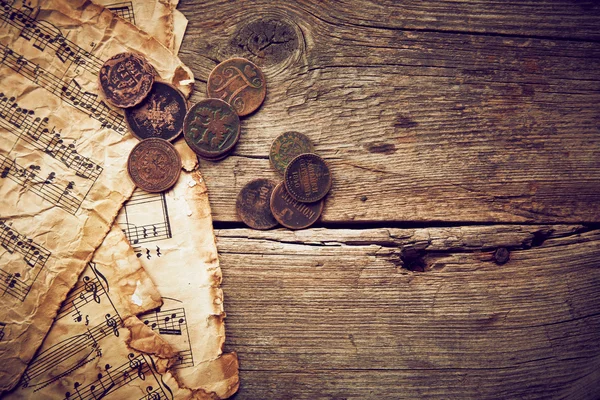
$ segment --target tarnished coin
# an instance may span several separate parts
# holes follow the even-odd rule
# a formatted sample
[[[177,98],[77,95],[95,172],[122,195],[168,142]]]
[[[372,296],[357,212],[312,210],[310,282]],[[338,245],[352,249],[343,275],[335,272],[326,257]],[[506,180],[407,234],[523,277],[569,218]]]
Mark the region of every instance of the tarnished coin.
[[[138,105],[125,110],[125,115],[128,125],[134,136],[141,140],[156,137],[170,141],[177,137],[181,132],[183,128],[183,123],[187,110],[187,102],[185,96],[178,89],[171,85],[160,82],[154,82],[151,90],[147,97]]]
[[[266,81],[263,73],[257,66],[248,60],[241,58],[232,58],[217,65],[210,74],[207,83],[207,91],[208,97],[221,99],[232,105],[239,116],[247,115],[258,109],[264,100],[266,93]]]
[[[140,141],[132,150],[128,159],[128,172],[135,185],[148,192],[159,192],[167,190],[175,184],[180,174],[182,166],[181,159],[177,151],[172,144],[165,140],[158,138],[151,138]]]
[[[142,56],[132,53],[118,53],[106,61],[100,70],[99,76],[100,86],[107,100],[112,104],[118,107],[125,108],[134,106],[142,102],[151,90],[154,79],[153,68]]]
[[[308,203],[317,201],[321,199],[327,194],[331,187],[332,181],[328,166],[322,158],[315,154],[309,153],[302,154],[294,158],[288,165],[284,174],[284,180],[286,188],[290,195],[298,201]]]
[[[285,169],[291,160],[297,156],[304,153],[314,153],[314,147],[309,138],[302,133],[290,131],[292,132],[285,132],[276,138],[271,145],[269,157],[273,167],[282,174],[284,174]]]
[[[273,215],[278,222],[285,227],[292,229],[301,229],[309,227],[317,221],[320,216],[323,209],[324,201],[322,200],[312,203],[301,203],[292,198],[287,191],[283,182],[276,186],[271,195],[270,205]]]
[[[218,99],[206,99],[194,105],[188,112],[184,120],[184,137],[187,143],[194,152],[201,157],[212,159],[216,159],[223,155],[227,154],[235,145],[239,139],[240,133],[240,123],[238,115],[228,103]]]
[[[238,194],[236,202],[236,209],[239,216],[245,224],[252,228],[263,230],[275,227],[278,223],[271,212],[270,203],[271,193],[275,187],[275,183],[267,179],[262,178],[253,180],[246,184]]]

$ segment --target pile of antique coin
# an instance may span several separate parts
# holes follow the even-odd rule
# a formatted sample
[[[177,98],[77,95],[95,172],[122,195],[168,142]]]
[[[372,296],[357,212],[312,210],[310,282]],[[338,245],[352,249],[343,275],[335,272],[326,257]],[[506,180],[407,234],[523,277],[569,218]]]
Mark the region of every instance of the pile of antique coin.
[[[283,181],[278,184],[268,179],[256,179],[248,183],[240,192],[237,197],[236,206],[238,214],[244,223],[253,229],[271,229],[279,224],[291,229],[301,229],[309,227],[317,221],[323,209],[324,199],[331,187],[332,181],[328,166],[322,158],[314,153],[314,148],[310,140],[306,135],[296,132],[286,132],[276,138],[272,144],[269,157],[272,165],[283,177]]]
[[[159,192],[167,190],[175,184],[179,176],[182,164],[180,156],[171,142],[182,132],[186,143],[201,158],[212,161],[222,160],[230,154],[240,138],[240,118],[256,111],[266,97],[266,83],[264,75],[256,65],[244,58],[232,58],[217,65],[209,76],[207,83],[207,98],[188,108],[185,96],[175,86],[155,80],[154,68],[140,55],[132,53],[120,53],[108,60],[100,70],[100,86],[107,100],[113,105],[124,109],[126,121],[132,133],[140,142],[132,149],[128,159],[128,172],[135,185],[148,192]],[[279,224],[292,229],[304,229],[317,221],[323,209],[323,199],[329,191],[332,183],[329,168],[323,159],[314,153],[314,148],[308,137],[298,132],[286,132],[275,139],[271,147],[270,158],[272,166],[283,175],[283,181],[279,184],[267,179],[256,179],[248,183],[239,193],[236,203],[238,215],[249,226],[256,229],[271,229]]]

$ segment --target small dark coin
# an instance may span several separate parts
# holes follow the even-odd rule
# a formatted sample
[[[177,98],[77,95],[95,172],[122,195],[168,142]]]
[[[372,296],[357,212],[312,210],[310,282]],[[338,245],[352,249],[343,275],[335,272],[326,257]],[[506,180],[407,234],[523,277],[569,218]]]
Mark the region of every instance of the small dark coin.
[[[318,220],[322,212],[324,204],[323,200],[312,203],[302,203],[295,200],[287,191],[283,182],[277,185],[273,191],[270,201],[270,205],[273,215],[278,222],[285,227],[292,229],[302,229],[310,226]]]
[[[187,143],[194,152],[201,157],[209,159],[216,159],[230,152],[233,148],[239,139],[240,133],[240,123],[238,115],[228,103],[218,99],[206,99],[194,105],[188,112],[184,120],[184,137]]]
[[[271,146],[269,158],[273,167],[283,175],[287,166],[292,159],[301,154],[314,152],[314,147],[309,138],[305,135],[301,133],[292,131],[283,133],[274,140]]]
[[[288,165],[285,171],[284,176],[285,186],[290,195],[298,201],[306,203],[315,202],[323,198],[329,191],[331,187],[332,181],[329,169],[324,160],[316,154],[306,153],[295,157]]]
[[[100,86],[107,100],[113,105],[123,108],[132,107],[142,102],[151,90],[154,80],[153,68],[142,56],[132,53],[119,53],[106,61],[100,70],[99,76]]]
[[[208,97],[221,99],[232,105],[239,116],[247,115],[255,111],[262,103],[266,95],[266,81],[263,73],[255,64],[243,58],[233,58],[222,62],[215,67],[209,76],[207,84],[207,91]]]
[[[185,96],[178,89],[171,85],[160,82],[154,82],[152,89],[146,98],[138,105],[125,110],[125,114],[126,120],[134,136],[141,140],[148,138],[156,137],[170,141],[177,137],[181,132],[183,128],[183,123],[187,110],[187,102]]]
[[[180,174],[182,166],[181,159],[177,151],[172,144],[163,139],[157,138],[151,138],[140,141],[132,150],[128,159],[128,172],[135,185],[148,192],[159,192],[167,190],[175,184]]]
[[[245,224],[252,228],[263,230],[275,227],[278,223],[271,211],[270,203],[271,195],[276,184],[270,180],[261,178],[253,180],[246,184],[238,194],[236,202],[236,209],[239,216]]]

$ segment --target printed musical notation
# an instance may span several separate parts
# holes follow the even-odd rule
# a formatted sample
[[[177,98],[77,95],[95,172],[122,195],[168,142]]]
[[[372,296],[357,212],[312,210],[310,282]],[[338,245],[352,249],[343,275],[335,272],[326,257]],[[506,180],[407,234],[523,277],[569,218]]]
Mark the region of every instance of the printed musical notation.
[[[51,255],[51,252],[18,232],[3,221],[0,221],[0,245],[6,249],[10,254],[17,253],[21,254],[28,268],[20,272],[13,273],[0,269],[0,289],[2,292],[1,296],[8,294],[22,301],[24,301],[32,286]]]
[[[0,126],[17,136],[17,140],[22,140],[36,149],[41,150],[58,160],[82,178],[89,179],[95,182],[104,169],[88,158],[78,154],[74,143],[66,144],[54,127],[48,129],[48,118],[36,118],[35,114],[32,110],[28,110],[19,106],[14,97],[8,98],[4,93],[0,93]]]
[[[107,5],[109,6],[105,6],[115,14],[120,17],[135,25],[135,17],[133,9],[133,5],[131,1],[127,2],[123,2]]]
[[[193,366],[193,358],[186,317],[184,308],[176,308],[174,309],[153,311],[142,315],[140,319],[153,330],[157,331],[161,335],[166,335],[170,338],[165,338],[178,352],[177,360],[173,368],[183,368],[189,366]]]
[[[127,385],[134,380],[140,380],[148,382],[146,389],[146,395],[141,398],[141,400],[165,400],[173,398],[173,393],[169,387],[165,384],[157,370],[156,366],[151,357],[141,354],[136,356],[134,353],[129,353],[127,362],[115,368],[108,364],[104,365],[104,371],[97,374],[97,379],[86,385],[83,385],[76,381],[73,385],[73,391],[69,391],[65,393],[65,400],[71,399],[82,400],[98,400],[115,391]]]
[[[83,91],[81,87],[74,79],[67,83],[60,78],[36,64],[4,45],[0,43],[0,50],[1,54],[0,65],[5,65],[26,78],[53,94],[60,98],[66,103],[87,114],[92,118],[100,122],[102,126],[113,130],[122,135],[127,131],[123,115],[116,111],[109,108],[103,100],[99,100],[97,94],[85,91]]]
[[[164,193],[149,193],[136,189],[131,197],[125,204],[117,220],[120,227],[124,232],[130,243],[134,246],[147,242],[153,242],[171,238],[172,234],[166,199]],[[157,249],[158,255],[161,249]],[[152,209],[152,213],[147,212]]]
[[[5,335],[4,330],[6,326],[6,323],[0,322],[0,341],[2,341],[3,340]]]
[[[33,47],[43,51],[50,49],[54,51],[58,59],[65,64],[70,63],[83,68],[95,76],[97,76],[103,64],[101,60],[75,43],[64,37],[59,29],[46,21],[37,21],[36,17],[33,17],[34,11],[32,8],[25,6],[21,8],[17,8],[13,7],[13,3],[6,0],[0,0],[0,21],[16,28],[20,31],[20,37],[33,42]]]
[[[75,182],[71,181],[64,186],[54,183],[56,173],[52,172],[45,178],[38,177],[41,167],[33,164],[26,168],[0,154],[0,178],[5,179],[7,178],[52,204],[61,208],[71,214],[75,214],[79,209],[87,194],[83,195],[75,193]]]
[[[55,319],[58,320],[70,315],[74,322],[81,322],[85,320],[85,326],[89,325],[89,314],[84,315],[80,312],[84,306],[93,301],[98,304],[102,303],[102,299],[107,297],[107,290],[109,290],[109,286],[105,277],[92,265],[92,268],[96,276],[91,278],[87,275],[83,277],[82,282],[74,287],[70,292],[65,300]]]

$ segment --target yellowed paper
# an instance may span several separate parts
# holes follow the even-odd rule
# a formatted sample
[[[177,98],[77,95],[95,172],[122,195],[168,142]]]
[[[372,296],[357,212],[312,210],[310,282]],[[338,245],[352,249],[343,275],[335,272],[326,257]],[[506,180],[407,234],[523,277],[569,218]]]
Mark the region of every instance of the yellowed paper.
[[[183,172],[174,188],[159,197],[136,190],[131,200],[125,204],[117,220],[131,242],[147,273],[151,276],[163,298],[164,303],[160,310],[143,315],[139,318],[159,334],[178,353],[172,372],[181,386],[192,389],[199,389],[201,393],[213,393],[220,398],[226,398],[236,392],[239,384],[237,356],[233,353],[223,354],[222,347],[225,339],[223,294],[220,288],[221,276],[214,236],[206,186],[199,172]],[[194,166],[196,158],[184,143],[178,145],[185,165],[189,168]],[[174,330],[165,324],[165,318],[176,319],[181,316],[186,322]]]
[[[0,316],[0,392],[14,387],[48,331],[60,304],[106,235],[121,205],[131,194],[133,186],[125,170],[128,153],[137,141],[127,131],[122,112],[107,106],[99,94],[97,84],[98,71],[104,60],[121,51],[137,51],[144,54],[163,80],[180,86],[184,93],[189,94],[193,80],[190,70],[154,39],[119,19],[107,10],[83,0],[63,0],[13,1],[0,0],[0,130],[0,196],[2,200],[0,264],[0,277],[3,305]]]
[[[67,296],[46,339],[24,374],[19,387],[5,397],[13,400],[30,398],[93,400],[102,398],[111,399],[168,399],[186,396],[186,391],[179,393],[177,383],[164,371],[169,361],[163,357],[174,357],[174,352],[134,315],[161,306],[160,295],[146,273],[118,227],[113,226],[76,285]],[[131,331],[136,335],[139,347],[151,347],[162,351],[145,354],[132,350],[127,344],[132,340]]]
[[[174,10],[173,16],[174,22],[174,39],[173,43],[174,49],[174,54],[178,54],[181,47],[186,29],[187,29],[188,21],[184,14],[177,10]]]

